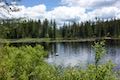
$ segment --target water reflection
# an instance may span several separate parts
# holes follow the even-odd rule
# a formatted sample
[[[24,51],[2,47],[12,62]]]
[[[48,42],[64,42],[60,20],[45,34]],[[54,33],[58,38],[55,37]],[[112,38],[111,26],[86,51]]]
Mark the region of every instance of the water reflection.
[[[61,65],[66,67],[67,66],[79,66],[84,68],[85,67],[89,64],[94,64],[94,60],[95,62],[94,58],[95,56],[94,49],[90,46],[94,43],[53,43],[55,44],[51,44],[51,48],[52,47],[50,51],[49,50],[49,55],[47,60],[48,62],[48,63],[57,65]],[[112,42],[106,44],[106,52],[105,56],[101,59],[100,63],[105,63],[107,61],[112,60],[116,65],[117,63],[117,67],[119,67],[120,63],[120,48],[119,44],[115,43],[110,43]]]
[[[49,55],[48,62],[56,65],[71,66],[83,66],[81,67],[88,65],[86,64],[90,64],[94,62],[94,55],[90,45],[89,43],[86,47],[86,45],[82,43],[83,44],[77,43],[55,43],[57,44],[53,44],[52,49],[53,50],[49,52]],[[57,57],[56,55],[57,53]],[[53,51],[54,50],[56,51]]]

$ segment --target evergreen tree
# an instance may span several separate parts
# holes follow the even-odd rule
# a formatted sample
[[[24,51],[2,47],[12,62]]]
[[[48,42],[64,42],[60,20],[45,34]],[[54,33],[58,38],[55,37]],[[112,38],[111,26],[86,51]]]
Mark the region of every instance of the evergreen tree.
[[[53,28],[53,37],[55,40],[56,36],[56,23],[54,19]]]

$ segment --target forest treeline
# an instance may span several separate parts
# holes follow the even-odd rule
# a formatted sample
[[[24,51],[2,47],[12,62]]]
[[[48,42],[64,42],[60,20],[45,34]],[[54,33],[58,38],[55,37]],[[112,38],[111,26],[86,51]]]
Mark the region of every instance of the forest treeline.
[[[50,20],[46,19],[42,21],[40,20],[0,20],[0,38],[11,39],[28,38],[51,38],[55,39],[57,38],[68,39],[72,39],[81,38],[79,39],[86,38],[99,38],[104,37],[119,38],[120,36],[120,19],[113,19],[104,21],[99,19],[95,21],[89,21],[78,23],[79,22],[65,23],[64,22],[63,26],[57,26],[57,24],[55,20]]]

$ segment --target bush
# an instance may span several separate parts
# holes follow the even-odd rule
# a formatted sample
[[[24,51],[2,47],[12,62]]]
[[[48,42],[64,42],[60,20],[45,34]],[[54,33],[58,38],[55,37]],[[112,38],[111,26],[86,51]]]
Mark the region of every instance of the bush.
[[[34,47],[34,48],[30,46],[24,46],[19,48],[15,47],[10,47],[6,46],[2,48],[0,48],[0,62],[1,60],[0,67],[0,80],[27,80],[32,78],[36,78],[37,76],[36,71],[37,73],[40,66],[41,68],[41,65],[45,65],[46,64],[43,59],[44,59],[44,56],[46,56],[46,52],[43,49],[43,47],[39,46]]]

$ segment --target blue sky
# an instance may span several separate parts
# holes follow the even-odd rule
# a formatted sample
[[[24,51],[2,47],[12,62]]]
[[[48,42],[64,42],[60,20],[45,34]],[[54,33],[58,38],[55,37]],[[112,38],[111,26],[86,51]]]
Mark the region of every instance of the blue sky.
[[[61,0],[21,0],[20,4],[21,4],[27,7],[31,7],[37,5],[42,4],[46,5],[47,10],[49,10],[54,9],[52,8],[62,5],[60,4]]]
[[[120,0],[20,0],[22,1],[18,3],[21,5],[17,6],[20,8],[20,11],[16,12],[11,12],[11,15],[8,15],[8,16],[16,18],[21,17],[23,17],[31,19],[40,19],[42,20],[46,18],[49,19],[55,19],[59,24],[63,24],[64,22],[75,21],[81,22],[82,21],[91,20],[95,20],[96,16],[97,17],[101,19],[107,19],[116,18],[120,18]],[[2,12],[2,10],[1,9],[0,13],[3,13],[4,13],[4,9],[3,12]],[[0,16],[2,16],[1,14]]]
[[[25,7],[26,8],[22,10],[24,11],[21,11],[20,16],[22,12],[23,14],[22,16],[27,16],[31,18],[38,18],[42,19],[46,18],[51,19],[55,19],[59,22],[61,23],[59,24],[69,21],[73,21],[75,20],[79,22],[89,20],[94,20],[96,16],[97,17],[104,19],[115,18],[120,18],[120,0],[21,0],[20,4],[24,5]],[[28,8],[29,7],[31,8]]]

